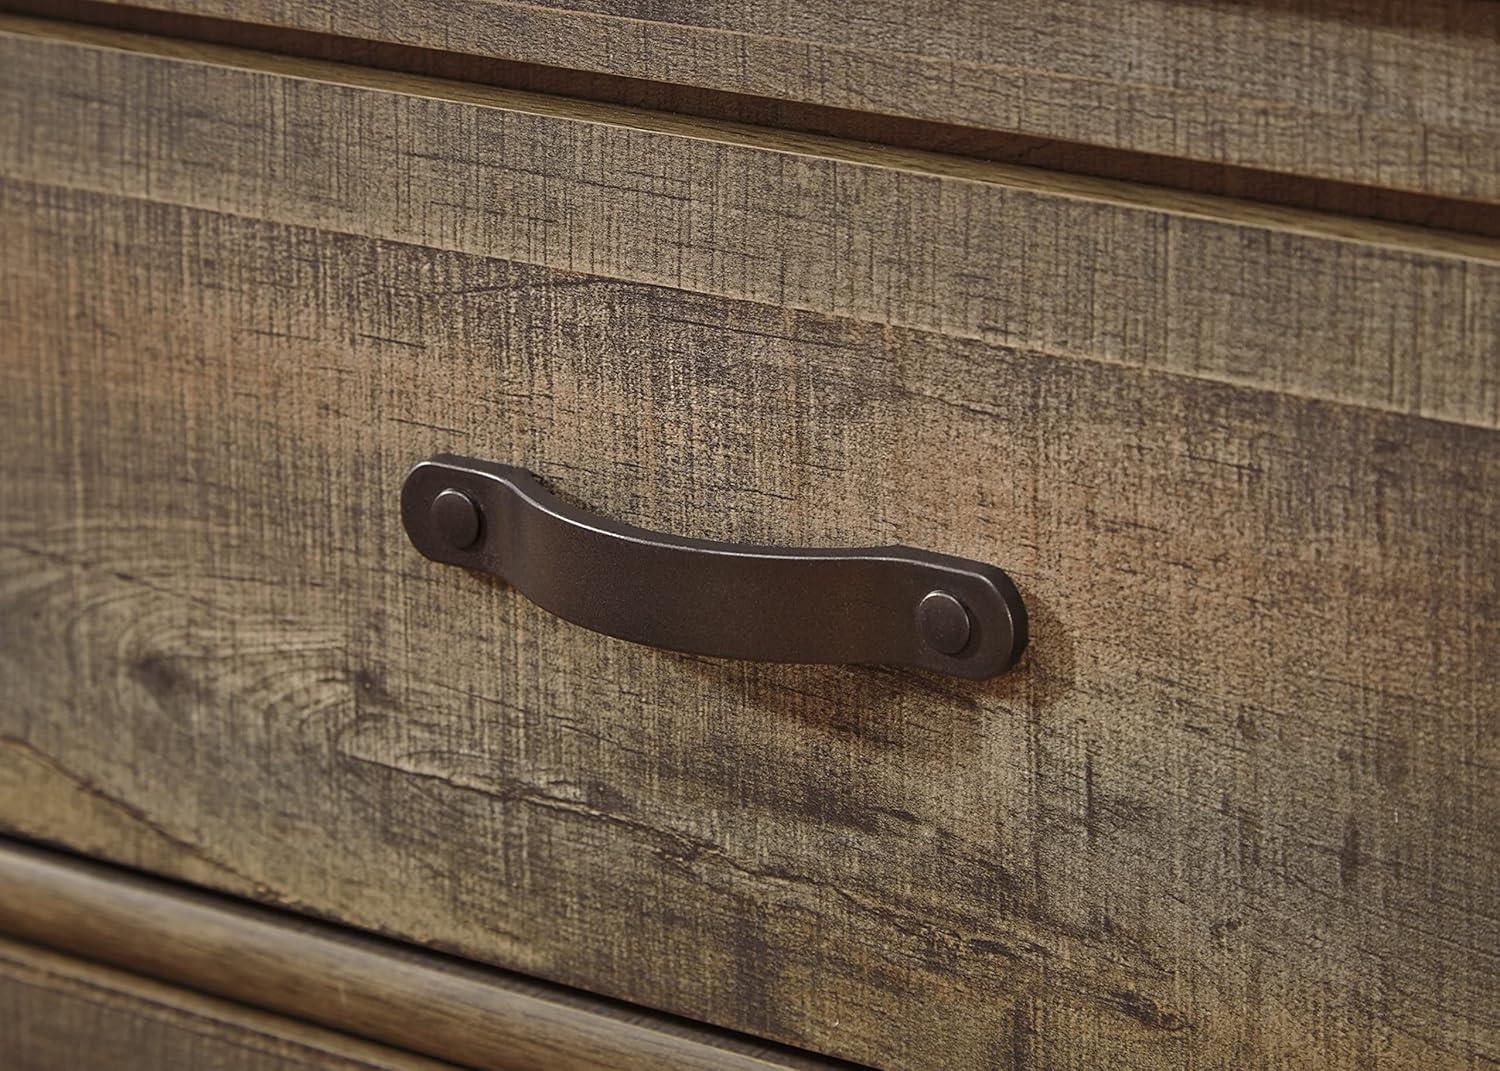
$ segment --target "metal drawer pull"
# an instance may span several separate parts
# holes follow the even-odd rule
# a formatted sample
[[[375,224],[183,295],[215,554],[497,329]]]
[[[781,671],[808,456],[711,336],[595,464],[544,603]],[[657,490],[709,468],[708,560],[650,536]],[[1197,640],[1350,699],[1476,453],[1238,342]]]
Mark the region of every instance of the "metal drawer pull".
[[[992,565],[900,546],[852,549],[800,549],[719,543],[652,532],[587,513],[557,499],[523,468],[441,454],[414,467],[403,484],[402,520],[414,547],[433,560],[499,576],[545,610],[586,628],[635,642],[703,655],[763,661],[811,663],[890,663],[978,680],[1011,666],[1026,644],[1026,615],[1020,596],[1007,575]]]

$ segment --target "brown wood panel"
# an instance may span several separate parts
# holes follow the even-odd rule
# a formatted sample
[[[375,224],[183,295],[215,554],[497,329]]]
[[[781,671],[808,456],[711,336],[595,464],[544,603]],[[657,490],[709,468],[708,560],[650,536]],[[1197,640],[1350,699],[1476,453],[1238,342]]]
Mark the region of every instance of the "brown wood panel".
[[[471,1067],[510,1071],[829,1071],[848,1066],[453,959],[319,922],[202,892],[17,842],[0,840],[0,932],[178,986],[234,1001],[247,1021],[273,1024],[287,1038],[324,1036],[323,1030],[293,1028],[277,1017],[248,1012],[247,1004]],[[149,1066],[150,1046],[139,1046],[134,1057]],[[0,965],[11,944],[0,939]],[[68,1021],[62,1014],[46,1021],[61,1027]],[[65,1033],[52,1048],[67,1052]],[[412,1058],[421,1068],[440,1065]]]
[[[326,32],[89,0],[0,0],[0,10],[166,37],[199,41],[667,112],[996,161],[1468,233],[1500,237],[1500,204],[1257,168],[1219,160],[1194,159],[938,121],[536,63]]]
[[[318,0],[131,0],[138,6],[538,63],[588,71],[1026,134],[1036,137],[1488,201],[1500,201],[1500,11],[1488,0],[1151,0],[1123,5],[1109,0],[1051,2],[972,0],[937,5],[881,0],[860,3],[717,0],[551,0],[539,4],[493,0],[391,0],[331,6]]]
[[[1493,431],[845,319],[132,199],[6,182],[0,226],[0,426],[9,459],[0,476],[0,815],[9,829],[722,1025],[883,1067],[1467,1067],[1500,1058],[1499,849],[1500,435]],[[708,537],[818,545],[905,543],[997,562],[1013,572],[1033,610],[1033,646],[1017,672],[982,685],[877,669],[758,666],[671,655],[588,634],[541,613],[498,584],[423,560],[406,544],[395,506],[406,467],[442,448],[528,465],[575,499],[636,524]]]
[[[450,1065],[390,1049],[308,1025],[0,937],[0,1063],[9,1071],[230,1071],[442,1071]]]
[[[533,263],[555,268],[930,330],[965,338],[1485,425],[1500,426],[1500,242],[963,159],[693,120],[392,73],[11,17],[1,20],[0,96],[0,174]]]

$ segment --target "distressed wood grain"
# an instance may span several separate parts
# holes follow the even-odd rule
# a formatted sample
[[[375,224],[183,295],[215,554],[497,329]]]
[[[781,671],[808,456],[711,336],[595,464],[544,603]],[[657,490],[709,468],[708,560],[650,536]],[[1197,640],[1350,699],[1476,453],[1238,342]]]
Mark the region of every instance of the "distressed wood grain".
[[[1494,427],[1500,424],[1500,242],[998,164],[689,119],[328,63],[11,17],[0,22],[0,175],[317,227],[943,333],[960,337]]]
[[[594,101],[910,149],[921,149],[1051,170],[1474,234],[1500,237],[1500,204],[1252,167],[1225,161],[1172,156],[1001,130],[614,74],[313,30],[91,0],[0,0],[0,10],[157,36],[198,41]]]
[[[541,4],[492,0],[390,0],[333,6],[319,0],[130,0],[141,6],[776,98],[1020,133],[1032,136],[1487,201],[1500,201],[1500,11],[1487,0],[1150,0],[1124,5],[1101,0],[1052,2],[972,0],[930,5],[878,0],[858,4],[725,0],[662,3],[657,0],[550,0]]]
[[[454,1067],[227,1002],[0,937],[0,1057],[8,1071],[196,1071],[206,1068],[227,1071],[442,1071]]]
[[[318,922],[37,847],[0,839],[0,933],[191,991],[313,1023],[465,1067],[512,1071],[836,1071],[842,1064],[579,993]],[[282,1018],[253,1013],[277,1035],[296,1036]],[[151,1067],[149,1046],[132,1046],[132,1056]],[[61,1057],[69,1051],[63,1034],[47,1050]],[[66,1023],[67,1014],[45,1015],[46,1024]],[[0,938],[0,966],[11,943]]]
[[[1500,1058],[1499,826],[1500,436],[1495,431],[972,340],[142,200],[6,181],[0,223],[0,427],[9,455],[0,480],[0,820],[6,828],[676,1013],[880,1067],[1471,1067]],[[527,465],[585,504],[634,524],[712,538],[811,545],[905,543],[997,562],[1015,575],[1033,612],[1033,647],[1016,672],[981,686],[880,669],[760,666],[678,656],[606,639],[555,620],[491,581],[422,560],[401,533],[396,492],[410,463],[443,449]]]

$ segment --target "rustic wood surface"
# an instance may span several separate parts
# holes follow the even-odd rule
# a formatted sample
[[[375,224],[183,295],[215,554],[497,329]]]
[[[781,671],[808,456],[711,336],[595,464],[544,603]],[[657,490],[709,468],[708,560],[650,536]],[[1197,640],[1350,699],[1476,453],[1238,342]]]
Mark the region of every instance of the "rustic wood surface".
[[[0,816],[10,830],[744,1031],[882,1067],[1471,1067],[1500,1058],[1499,828],[1500,432],[1151,371],[129,198],[6,182],[0,202],[0,427],[9,457],[0,477]],[[635,524],[713,538],[826,546],[900,542],[997,562],[1017,577],[1033,613],[1033,647],[1016,672],[981,686],[880,669],[759,666],[672,655],[588,634],[536,610],[497,583],[424,560],[406,544],[395,505],[407,466],[441,449],[528,465],[584,504]]]
[[[129,0],[142,6],[524,61],[615,75],[1002,130],[1035,136],[1488,201],[1500,201],[1500,8],[1487,0],[1147,0],[1123,5],[1111,0],[968,0],[939,4],[870,0],[860,4],[774,0],[548,0],[540,3],[497,0],[391,0],[335,5],[319,0]]]
[[[9,1071],[297,1071],[302,1068],[329,1071],[438,1071],[453,1067],[310,1026],[0,937],[0,1063]]]
[[[916,328],[1073,357],[1172,372],[1495,427],[1500,419],[1500,242],[963,159],[688,119],[379,71],[11,17],[0,19],[1,175],[323,228]]]
[[[291,1016],[470,1067],[512,1071],[810,1071],[847,1066],[532,981],[284,913],[275,912],[31,846],[0,840],[0,932],[175,985]],[[0,939],[0,963],[9,944]]]
[[[0,0],[0,10],[169,38],[198,41],[573,98],[891,146],[918,149],[1079,174],[1500,238],[1500,203],[1255,168],[1219,159],[1194,159],[912,117],[557,66],[470,52],[443,50],[392,41],[91,0]]]

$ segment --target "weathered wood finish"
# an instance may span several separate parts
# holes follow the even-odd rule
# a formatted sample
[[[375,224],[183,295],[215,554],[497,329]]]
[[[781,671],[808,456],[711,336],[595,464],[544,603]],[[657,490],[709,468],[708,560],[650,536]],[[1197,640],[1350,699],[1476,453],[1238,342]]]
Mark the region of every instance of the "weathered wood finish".
[[[0,481],[1,817],[12,830],[694,1017],[880,1066],[1469,1067],[1500,1056],[1497,715],[1500,704],[1500,433],[962,339],[155,203],[10,182],[3,185],[0,420],[9,456]],[[647,526],[719,538],[834,545],[898,541],[1003,563],[1034,608],[1033,648],[1016,673],[978,687],[883,670],[725,664],[633,647],[561,624],[494,583],[424,561],[408,547],[394,509],[406,466],[441,448],[525,464],[595,508]]]
[[[1481,201],[1256,168],[1225,161],[1169,156],[1021,133],[668,82],[383,40],[93,0],[0,0],[0,10],[166,38],[185,39],[604,103],[883,145],[930,151],[1070,173],[1459,232],[1500,237],[1500,202]]]
[[[522,1071],[833,1071],[839,1064],[488,969],[321,923],[267,910],[26,845],[0,840],[0,932],[159,980],[316,1023],[473,1068]],[[0,939],[0,963],[9,944]]]
[[[321,0],[129,0],[138,6],[220,17],[951,123],[1181,157],[1459,197],[1500,201],[1500,11],[1487,0],[1146,0],[1122,5],[1111,0],[966,0],[938,5],[876,0],[863,3],[720,0],[577,0],[524,3],[501,0],[388,0],[331,6]]]
[[[388,1049],[300,1023],[0,938],[0,1063],[9,1071],[286,1071],[443,1071],[453,1066]]]
[[[15,18],[1,19],[0,96],[0,174],[396,240],[928,330],[1074,357],[1163,370],[1490,426],[1500,425],[1500,242],[1080,178],[1010,166],[697,121],[411,76]]]

